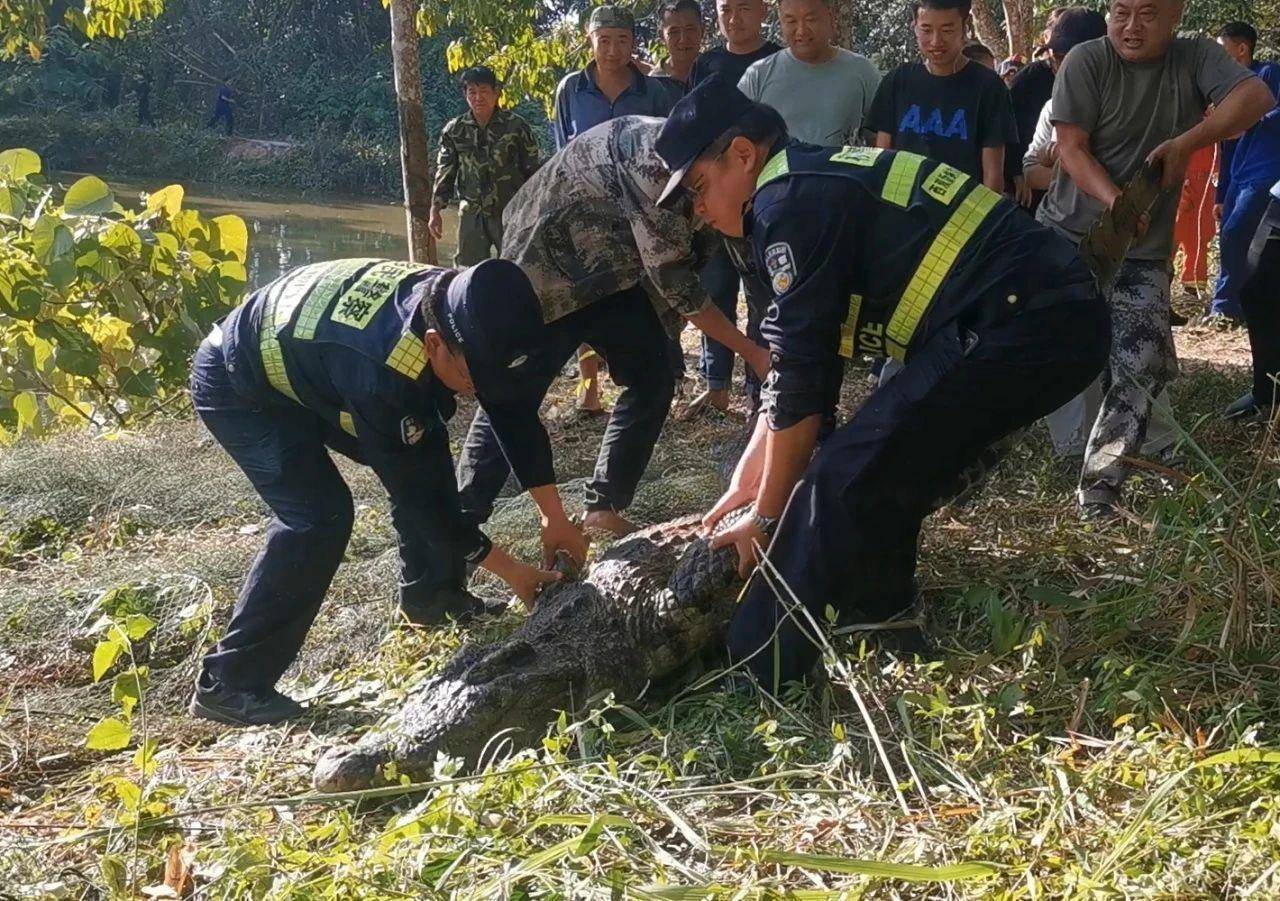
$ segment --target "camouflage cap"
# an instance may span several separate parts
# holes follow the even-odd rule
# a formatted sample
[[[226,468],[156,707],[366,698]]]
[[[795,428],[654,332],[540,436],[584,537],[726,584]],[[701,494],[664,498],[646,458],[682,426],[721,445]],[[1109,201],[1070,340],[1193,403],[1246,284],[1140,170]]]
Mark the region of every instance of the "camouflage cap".
[[[634,32],[635,28],[635,20],[632,12],[622,7],[613,5],[603,5],[593,9],[588,22],[588,33],[603,28],[622,28]]]

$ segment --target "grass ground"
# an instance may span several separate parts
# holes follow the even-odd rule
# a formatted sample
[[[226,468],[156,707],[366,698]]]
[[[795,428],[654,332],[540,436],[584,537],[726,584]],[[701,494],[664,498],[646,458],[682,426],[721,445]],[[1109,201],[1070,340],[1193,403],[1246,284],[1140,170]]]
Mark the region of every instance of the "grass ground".
[[[1277,454],[1263,426],[1225,426],[1214,414],[1244,387],[1242,334],[1181,330],[1184,373],[1172,396],[1187,435],[1179,464],[1146,468],[1134,483],[1130,520],[1100,529],[1075,518],[1072,466],[1051,460],[1043,432],[1019,449],[976,501],[928,521],[919,578],[942,655],[926,663],[897,660],[853,634],[834,637],[824,685],[804,698],[752,699],[690,689],[671,698],[616,698],[552,721],[542,744],[468,777],[442,759],[432,784],[328,799],[310,794],[310,770],[325,745],[348,740],[399,704],[413,683],[442,663],[461,641],[511,630],[518,612],[471,629],[408,633],[392,629],[396,550],[380,489],[367,473],[345,465],[359,508],[354,539],[305,650],[282,687],[317,706],[313,718],[288,726],[234,732],[191,720],[182,712],[199,648],[215,637],[265,527],[264,511],[228,459],[189,421],[110,438],[78,434],[0,452],[0,897],[160,896],[189,877],[202,898],[841,898],[1280,897],[1280,759],[1275,732],[1280,706],[1280,641],[1273,603],[1277,557]],[[712,450],[737,432],[733,419],[668,425],[633,512],[645,523],[703,509],[718,492]],[[102,616],[145,613],[159,626],[133,647],[149,676],[125,752],[86,750],[86,731],[113,710],[113,668],[95,684],[91,662]],[[555,424],[573,399],[561,394],[550,412],[563,480],[589,474],[600,427]],[[517,497],[502,505],[489,532],[530,555],[537,541],[531,505]],[[850,406],[867,381],[860,367],[847,379]],[[134,754],[143,738],[154,742],[149,760]]]

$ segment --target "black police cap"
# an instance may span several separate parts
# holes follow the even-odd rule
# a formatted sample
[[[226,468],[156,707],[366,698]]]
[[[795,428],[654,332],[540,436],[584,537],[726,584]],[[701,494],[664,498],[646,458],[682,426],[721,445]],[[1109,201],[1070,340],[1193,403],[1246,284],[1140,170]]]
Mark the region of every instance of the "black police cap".
[[[464,270],[453,279],[446,292],[443,327],[448,328],[455,343],[460,345],[478,391],[483,381],[492,390],[495,382],[508,378],[516,379],[532,353],[541,344],[545,327],[538,298],[526,275],[517,265],[507,260],[491,259]]]
[[[656,141],[655,150],[672,174],[657,202],[659,206],[665,206],[679,195],[682,181],[689,167],[700,154],[737,123],[754,107],[752,101],[717,72],[701,82],[673,107]]]

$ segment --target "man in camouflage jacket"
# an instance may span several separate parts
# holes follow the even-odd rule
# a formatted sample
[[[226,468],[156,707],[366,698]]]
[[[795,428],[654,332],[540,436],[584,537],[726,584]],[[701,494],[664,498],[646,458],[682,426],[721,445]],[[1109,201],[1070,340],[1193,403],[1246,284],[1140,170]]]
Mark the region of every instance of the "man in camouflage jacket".
[[[460,207],[455,266],[471,266],[502,250],[502,213],[509,200],[539,166],[539,148],[528,123],[517,114],[497,108],[498,84],[492,69],[480,66],[465,70],[461,79],[469,111],[447,122],[441,133],[430,222],[431,233],[439,240],[443,232],[441,210],[456,200]]]
[[[670,408],[675,378],[667,356],[667,343],[686,319],[739,354],[763,374],[769,367],[767,352],[749,340],[708,300],[698,274],[720,237],[693,214],[688,200],[667,210],[655,203],[670,177],[654,147],[664,119],[622,115],[585,131],[552,157],[515,195],[504,216],[505,240],[502,255],[525,271],[539,299],[546,329],[519,380],[520,396],[490,401],[477,414],[460,456],[458,480],[464,513],[479,523],[487,519],[511,469],[508,463],[514,444],[529,445],[536,433],[542,459],[550,462],[551,448],[538,421],[538,409],[552,381],[580,343],[589,345],[608,362],[612,380],[623,388],[606,429],[593,478],[585,485],[585,526],[622,534],[632,527],[620,514],[630,503]],[[545,519],[560,516],[558,496],[538,505]]]

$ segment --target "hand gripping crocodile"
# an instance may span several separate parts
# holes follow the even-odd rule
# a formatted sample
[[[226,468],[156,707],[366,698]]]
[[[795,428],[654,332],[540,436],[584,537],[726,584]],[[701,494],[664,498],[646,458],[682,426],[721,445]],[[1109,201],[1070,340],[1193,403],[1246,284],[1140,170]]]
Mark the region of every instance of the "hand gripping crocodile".
[[[700,533],[698,517],[686,517],[642,530],[617,543],[591,565],[583,580],[559,582],[546,589],[529,618],[510,637],[489,646],[465,646],[444,668],[414,691],[402,710],[383,727],[368,734],[353,746],[328,751],[318,763],[313,780],[319,791],[338,792],[374,786],[384,781],[388,763],[416,780],[430,777],[438,751],[462,758],[474,766],[492,738],[500,734],[525,747],[537,741],[558,710],[569,709],[602,692],[614,691],[621,697],[634,697],[649,682],[672,676],[704,650],[722,642],[740,584],[733,547],[712,551]]]

